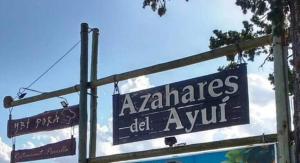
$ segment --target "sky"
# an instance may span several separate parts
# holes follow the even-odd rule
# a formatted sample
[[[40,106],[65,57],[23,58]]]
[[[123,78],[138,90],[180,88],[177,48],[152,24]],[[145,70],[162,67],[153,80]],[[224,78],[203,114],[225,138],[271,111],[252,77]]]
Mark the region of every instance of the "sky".
[[[0,99],[9,96],[15,97],[21,87],[26,87],[48,68],[80,39],[80,24],[84,22],[89,24],[90,28],[100,28],[99,45],[98,78],[104,77],[174,60],[208,51],[209,39],[214,29],[231,30],[239,30],[242,26],[242,21],[248,19],[249,15],[243,15],[239,7],[235,6],[233,0],[189,1],[168,1],[166,15],[160,17],[149,8],[143,9],[141,0],[122,1],[116,0],[105,1],[93,0],[88,1],[70,0],[61,1],[57,0],[48,1],[44,0],[37,1],[33,0],[22,1],[14,0],[0,0]],[[250,104],[250,124],[187,134],[176,136],[179,142],[184,142],[189,144],[234,138],[274,133],[276,132],[274,93],[273,88],[267,80],[268,73],[273,71],[272,63],[267,63],[263,68],[259,68],[265,57],[261,56],[253,63],[248,63],[248,80]],[[113,85],[109,84],[99,88],[97,134],[97,156],[160,148],[164,147],[163,138],[156,139],[122,145],[112,146],[112,103]],[[227,64],[225,57],[177,69],[127,80],[119,83],[121,93],[125,93],[175,82],[196,77],[215,73],[220,65]],[[44,92],[48,92],[72,86],[79,83],[80,46],[77,47],[35,84],[30,88]],[[16,149],[32,148],[70,138],[72,129],[68,129],[24,135],[16,138]],[[14,119],[32,116],[48,110],[61,109],[59,97],[12,108],[12,115]],[[7,135],[6,127],[9,114],[8,110],[1,106],[0,113],[0,138],[0,163],[9,162],[10,152],[12,144]],[[77,155],[35,162],[58,163],[68,160],[73,161],[77,160]],[[78,93],[65,96],[71,106],[79,103]],[[37,93],[28,91],[26,97],[37,95]],[[79,129],[75,128],[75,138]]]

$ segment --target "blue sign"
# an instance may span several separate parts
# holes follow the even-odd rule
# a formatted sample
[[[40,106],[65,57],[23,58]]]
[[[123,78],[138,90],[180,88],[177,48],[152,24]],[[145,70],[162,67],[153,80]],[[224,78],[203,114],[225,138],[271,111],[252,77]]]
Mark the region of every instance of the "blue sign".
[[[275,163],[275,146],[276,145],[272,144],[271,145],[267,145],[251,147],[247,148],[234,149],[223,151],[209,153],[197,154],[190,155],[184,156],[175,156],[167,158],[161,159],[148,159],[148,161],[131,161],[134,163]]]
[[[113,95],[113,145],[120,144],[180,134],[206,130],[217,128],[249,123],[249,104],[248,99],[247,70],[245,64],[241,64],[235,68],[226,70],[213,74],[178,82],[126,94],[119,94]]]

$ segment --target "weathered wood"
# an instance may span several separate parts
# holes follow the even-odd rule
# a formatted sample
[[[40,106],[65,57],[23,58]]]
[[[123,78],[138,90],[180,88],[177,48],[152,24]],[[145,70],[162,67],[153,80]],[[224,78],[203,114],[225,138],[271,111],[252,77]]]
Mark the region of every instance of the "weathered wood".
[[[97,126],[97,87],[93,87],[91,88],[90,105],[90,133],[89,152],[89,158],[94,158],[96,155],[96,146]],[[94,30],[93,28],[92,43],[92,49],[91,68],[90,81],[95,81],[97,80],[98,60],[98,41],[99,31],[96,27]]]
[[[225,47],[219,48],[206,52],[187,57],[180,59],[151,66],[131,71],[102,78],[97,80],[96,82],[89,83],[89,88],[94,85],[94,87],[103,85],[111,83],[136,77],[143,75],[146,75],[155,73],[169,70],[205,61],[212,59],[218,58],[223,56],[230,55],[237,53],[238,49],[236,45],[230,45]],[[39,95],[26,98],[14,101],[10,101],[4,104],[5,108],[21,105],[38,101],[64,95],[73,93],[79,91],[79,85],[75,85],[75,86],[41,94]],[[255,39],[244,41],[238,43],[239,48],[243,50],[248,50],[260,46],[268,45],[272,42],[272,38],[271,34],[266,36],[260,37]]]
[[[41,113],[40,114],[24,118],[18,119],[11,119],[11,115],[10,117],[7,124],[7,136],[10,138],[26,134],[30,134],[43,131],[49,131],[54,130],[71,127],[79,124],[79,117],[80,119],[79,110],[79,105],[75,105],[73,106],[65,107],[60,109],[52,110]]]
[[[288,69],[287,65],[288,65],[287,61],[287,47],[283,48],[282,41],[281,43],[282,38],[280,37],[274,36],[273,39],[273,44],[274,66],[274,72],[275,90],[276,112],[276,116],[278,139],[278,151],[277,149],[278,162],[286,163],[290,163],[291,161],[290,141],[289,137],[290,127],[289,121],[290,121],[289,109],[288,84]],[[284,52],[284,48],[286,51],[286,52]]]
[[[295,161],[296,163],[300,163],[300,1],[298,0],[292,0],[294,1],[289,1],[290,14],[290,21],[291,25],[290,26],[291,30],[292,46],[292,50],[294,66],[294,70],[296,71],[296,78],[294,81],[294,110],[294,116],[293,114],[294,122],[293,120],[295,135]]]
[[[15,160],[16,161],[12,163],[19,162],[32,161],[45,159],[54,158],[65,156],[75,155],[76,153],[76,142],[75,138],[72,137],[71,139],[64,140],[54,143],[49,144],[42,146],[30,149],[13,150],[11,155],[14,157],[13,160]]]
[[[78,159],[78,163],[86,163],[87,153],[87,92],[88,86],[87,88],[88,74],[88,30],[89,28],[87,23],[82,23],[81,26],[81,46],[80,67],[80,96],[79,107],[80,111],[79,130],[79,139],[78,152],[79,150]]]
[[[119,161],[123,161],[137,159],[147,158],[167,155],[184,153],[193,152],[199,152],[201,151],[217,149],[233,147],[250,145],[268,143],[273,143],[277,141],[277,136],[276,134],[273,134],[269,135],[257,136],[245,138],[232,139],[212,142],[206,143],[194,144],[190,145],[173,147],[169,148],[165,148],[143,151],[120,154],[105,156],[94,158],[90,158],[88,162],[89,163],[106,163]]]

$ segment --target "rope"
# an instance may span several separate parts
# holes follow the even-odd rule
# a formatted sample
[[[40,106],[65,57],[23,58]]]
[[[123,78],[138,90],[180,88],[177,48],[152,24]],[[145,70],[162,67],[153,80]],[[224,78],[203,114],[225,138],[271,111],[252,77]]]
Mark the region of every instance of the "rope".
[[[45,75],[56,65],[65,57],[81,42],[81,40],[80,40],[77,42],[65,53],[56,61],[45,71],[32,82],[25,88],[29,88],[33,85],[38,81]]]

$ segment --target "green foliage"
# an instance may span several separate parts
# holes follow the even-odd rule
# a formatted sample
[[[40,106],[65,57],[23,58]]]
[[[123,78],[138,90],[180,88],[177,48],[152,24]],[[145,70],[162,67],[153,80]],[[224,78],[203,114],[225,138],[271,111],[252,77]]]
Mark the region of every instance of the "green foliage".
[[[283,26],[281,25],[284,21],[284,18],[282,10],[283,6],[282,2],[278,0],[274,1],[270,0],[236,0],[236,5],[241,7],[244,14],[251,12],[252,16],[250,22],[246,21],[243,21],[243,28],[240,32],[238,31],[233,31],[223,32],[220,30],[213,30],[214,35],[210,39],[210,48],[212,49],[217,48],[231,44],[235,44],[241,41],[255,38],[264,35],[272,33],[272,28],[271,21],[273,21],[276,26],[274,29],[274,34],[279,35],[283,32]],[[255,55],[259,55],[262,53],[271,53],[266,60],[272,61],[273,58],[271,49],[267,49],[264,47],[257,47],[259,48],[252,49],[247,51],[241,52],[239,57],[243,57],[248,58],[249,61],[254,61]],[[226,60],[234,61],[234,56],[228,56]]]
[[[225,32],[217,29],[212,31],[214,35],[210,38],[210,43],[209,47],[212,49],[218,48],[232,44],[236,44],[239,52],[233,55],[227,56],[227,60],[231,62],[227,66],[223,66],[219,67],[219,70],[228,69],[235,65],[237,61],[235,57],[237,55],[238,61],[244,60],[245,57],[249,61],[254,61],[256,56],[262,54],[262,53],[267,54],[265,61],[273,61],[274,59],[272,47],[264,47],[264,46],[244,51],[243,51],[238,47],[238,43],[242,41],[251,39],[272,33],[276,36],[280,36],[284,34],[285,28],[291,23],[286,21],[290,18],[284,18],[289,16],[290,11],[289,2],[291,0],[236,0],[236,5],[239,6],[244,14],[251,13],[251,19],[248,21],[243,21],[243,29],[239,31],[230,30]],[[159,16],[163,16],[166,11],[166,0],[144,0],[143,7],[150,6],[154,12],[158,11],[157,12]],[[295,72],[289,69],[288,75],[289,79],[289,93],[293,95],[293,87]],[[271,73],[268,78],[272,85],[274,83],[274,78]],[[273,22],[273,26],[272,26],[271,22]]]
[[[296,72],[295,71],[289,68],[288,71],[288,75],[287,73],[288,77],[288,81],[289,81],[288,87],[289,95],[293,95],[294,93],[294,86],[295,82],[294,84],[295,80],[294,81],[296,74]],[[273,72],[272,74],[269,74],[268,79],[273,86],[275,83],[274,76]]]
[[[284,17],[289,11],[288,0],[240,0],[236,0],[236,5],[241,7],[242,10],[245,15],[249,10],[252,14],[251,22],[261,29],[263,29],[261,34],[268,34],[272,31],[269,24],[272,20],[275,26],[274,31],[274,35],[280,36],[283,32]]]
[[[232,150],[226,153],[226,156],[227,160],[222,162],[223,163],[272,163],[274,162],[275,154],[273,149],[272,146],[260,146],[256,147],[248,148]]]
[[[237,45],[237,49],[240,50],[239,55],[239,57],[248,57],[248,60],[253,61],[254,59],[255,54],[256,54],[255,49],[253,49],[243,52],[239,49],[238,44],[240,41],[252,39],[256,37],[257,35],[258,34],[254,33],[253,24],[252,24],[247,21],[243,21],[244,30],[243,28],[241,32],[236,31],[232,31],[224,32],[220,30],[214,30],[213,32],[215,36],[212,36],[210,39],[210,43],[209,47],[212,49],[218,48],[224,46],[232,44],[236,44]],[[233,61],[235,60],[234,56],[236,55],[229,55],[231,56],[227,56],[227,60],[229,61]],[[261,54],[259,53],[257,53],[257,54]]]
[[[156,12],[157,10],[158,15],[161,16],[165,14],[166,10],[166,1],[164,0],[144,0],[143,7],[144,8],[148,6],[150,6],[153,11]]]
[[[146,8],[147,6],[151,7],[151,8],[155,13],[157,10],[157,14],[160,16],[163,16],[166,12],[166,0],[144,0],[143,4],[143,8]],[[187,1],[189,0],[184,0]]]

